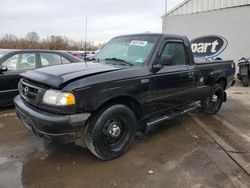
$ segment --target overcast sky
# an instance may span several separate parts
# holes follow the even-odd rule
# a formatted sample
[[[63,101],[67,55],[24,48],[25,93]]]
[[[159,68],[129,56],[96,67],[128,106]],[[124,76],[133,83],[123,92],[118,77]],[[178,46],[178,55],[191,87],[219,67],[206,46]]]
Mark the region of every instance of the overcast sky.
[[[147,31],[154,32],[161,32],[162,22],[161,17],[164,13],[166,0],[94,0],[1,0],[0,5],[1,9],[0,14],[0,36],[7,33],[15,34],[17,36],[25,36],[26,32],[34,31],[38,32],[41,37],[45,37],[49,35],[63,35],[78,41],[84,40],[85,20],[85,16],[88,15],[88,40],[96,43],[100,42],[104,42],[115,36],[124,34],[139,33]],[[168,0],[168,9],[170,9],[182,2],[182,0]]]

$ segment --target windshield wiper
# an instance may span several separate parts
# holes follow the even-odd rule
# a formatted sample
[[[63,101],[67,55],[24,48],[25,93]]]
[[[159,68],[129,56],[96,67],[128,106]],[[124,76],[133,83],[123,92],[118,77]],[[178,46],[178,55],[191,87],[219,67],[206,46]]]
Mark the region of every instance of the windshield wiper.
[[[119,63],[125,64],[131,66],[135,66],[133,64],[125,60],[117,58],[107,58],[104,60],[110,61],[121,62]]]

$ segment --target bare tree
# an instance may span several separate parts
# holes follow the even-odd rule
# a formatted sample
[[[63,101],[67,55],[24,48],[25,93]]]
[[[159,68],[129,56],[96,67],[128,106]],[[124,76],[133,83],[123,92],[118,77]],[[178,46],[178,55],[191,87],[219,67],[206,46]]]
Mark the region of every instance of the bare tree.
[[[18,39],[15,35],[9,34],[5,34],[1,39],[1,40],[0,44],[4,47],[2,48],[6,48],[17,47],[17,44],[16,43]]]
[[[27,48],[37,48],[38,46],[38,44],[40,40],[39,34],[33,31],[28,33],[27,34],[25,38],[28,43],[27,46]]]
[[[19,49],[41,49],[62,50],[80,50],[84,51],[85,49],[85,42],[83,41],[76,42],[76,41],[68,39],[67,37],[56,35],[49,36],[41,40],[39,34],[33,31],[26,34],[27,35],[23,38],[19,38],[14,35],[10,34],[6,34],[0,38],[0,48]],[[85,50],[95,50],[99,49],[100,45],[95,46],[93,42],[87,42],[86,44],[87,49]]]

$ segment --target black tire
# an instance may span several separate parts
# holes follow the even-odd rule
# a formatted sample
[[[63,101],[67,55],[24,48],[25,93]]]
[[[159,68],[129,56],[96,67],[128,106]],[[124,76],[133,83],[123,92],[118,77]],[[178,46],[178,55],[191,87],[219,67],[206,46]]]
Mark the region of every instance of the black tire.
[[[209,115],[213,115],[217,113],[220,109],[222,105],[224,97],[224,90],[221,84],[216,84],[212,89],[211,95],[205,99],[201,101],[201,111]]]
[[[136,127],[137,121],[135,116],[132,110],[126,106],[118,104],[101,110],[90,120],[86,128],[85,135],[85,142],[87,146],[92,153],[99,158],[103,160],[110,160],[116,158],[120,156],[126,152],[129,146],[133,142],[136,132]]]
[[[242,79],[243,86],[245,87],[249,87],[249,80],[248,76],[244,76]]]

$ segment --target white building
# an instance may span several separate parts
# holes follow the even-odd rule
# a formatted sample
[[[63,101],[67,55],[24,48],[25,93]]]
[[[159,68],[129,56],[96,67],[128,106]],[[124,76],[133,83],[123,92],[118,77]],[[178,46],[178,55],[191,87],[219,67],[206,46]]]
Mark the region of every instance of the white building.
[[[224,37],[228,41],[228,45],[224,52],[220,56],[221,58],[226,59],[230,59],[237,60],[243,57],[250,57],[250,0],[185,0],[179,5],[173,9],[163,16],[163,33],[172,33],[176,34],[187,35],[191,40],[202,36],[211,35],[218,35]]]

